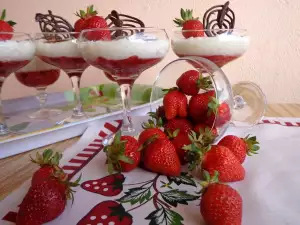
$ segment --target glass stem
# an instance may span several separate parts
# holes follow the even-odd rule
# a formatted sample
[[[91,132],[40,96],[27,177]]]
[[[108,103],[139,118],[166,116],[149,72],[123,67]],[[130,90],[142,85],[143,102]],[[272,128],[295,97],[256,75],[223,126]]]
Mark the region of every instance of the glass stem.
[[[121,96],[123,108],[123,117],[122,130],[126,132],[126,131],[129,132],[133,131],[133,127],[132,124],[130,116],[129,118],[130,108],[131,92],[131,88],[130,84],[121,84],[120,86]]]
[[[74,97],[75,106],[73,110],[73,116],[82,116],[84,115],[82,107],[82,104],[80,100],[80,88],[79,90],[80,84],[80,76],[70,76],[71,78],[72,85],[73,89]]]
[[[0,82],[0,136],[3,135],[9,134],[8,133],[8,128],[6,124],[4,115],[3,114],[3,110],[1,97],[2,91],[1,93],[2,88],[2,84],[4,83]]]
[[[47,101],[47,98],[48,94],[46,92],[46,87],[38,87],[36,88],[38,92],[36,96],[36,97],[39,101],[40,106],[40,110],[44,109]]]

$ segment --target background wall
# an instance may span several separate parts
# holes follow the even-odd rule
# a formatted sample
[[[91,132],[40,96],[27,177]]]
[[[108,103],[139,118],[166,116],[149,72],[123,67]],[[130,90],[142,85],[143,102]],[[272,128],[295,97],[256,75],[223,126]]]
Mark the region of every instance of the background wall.
[[[233,84],[243,80],[253,81],[260,85],[266,94],[269,102],[285,103],[300,102],[300,28],[299,24],[300,0],[231,0],[231,7],[236,13],[237,22],[236,27],[248,29],[248,33],[251,37],[251,46],[247,53],[239,59],[227,65],[223,69]],[[46,13],[48,9],[74,23],[76,20],[75,11],[85,8],[87,5],[94,4],[100,15],[106,16],[113,9],[123,13],[133,15],[143,20],[147,26],[154,26],[166,28],[169,33],[175,28],[172,20],[179,15],[180,8],[193,8],[196,16],[202,17],[204,12],[211,6],[224,3],[224,0],[109,0],[91,0],[87,1],[77,0],[53,0],[49,1],[41,0],[1,0],[1,8],[6,8],[8,18],[17,22],[16,31],[33,32],[39,32],[38,25],[34,20],[35,13]],[[4,99],[36,94],[33,89],[25,87],[18,83],[14,76],[10,76],[6,81],[3,90]],[[82,86],[90,86],[105,82],[109,82],[100,70],[89,67],[85,72],[82,78]],[[170,61],[176,58],[171,49],[169,54],[159,65],[143,73],[137,82],[151,84],[160,69]],[[53,92],[71,89],[70,81],[64,73],[57,82],[48,89]]]

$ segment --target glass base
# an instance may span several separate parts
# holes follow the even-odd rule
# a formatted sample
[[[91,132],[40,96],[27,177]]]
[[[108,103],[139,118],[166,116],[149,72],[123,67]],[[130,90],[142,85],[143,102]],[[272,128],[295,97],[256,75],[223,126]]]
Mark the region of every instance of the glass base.
[[[62,110],[56,109],[41,109],[37,111],[29,115],[28,114],[29,118],[34,119],[47,119],[55,117],[62,113]]]
[[[73,113],[72,115],[59,122],[58,122],[55,124],[62,125],[63,125],[75,122],[81,121],[89,118],[85,113],[81,113],[75,114]]]

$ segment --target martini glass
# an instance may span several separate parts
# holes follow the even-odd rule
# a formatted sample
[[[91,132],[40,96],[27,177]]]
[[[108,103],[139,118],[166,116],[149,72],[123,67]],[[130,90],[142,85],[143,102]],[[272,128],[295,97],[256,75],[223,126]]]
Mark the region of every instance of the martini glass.
[[[199,33],[201,33],[205,36],[199,37],[195,37],[185,38],[183,34],[185,33],[188,34],[193,31],[185,30],[187,31],[178,30],[173,32],[172,41],[172,48],[174,52],[178,57],[193,56],[198,56],[209,60],[216,64],[220,68],[232,61],[242,56],[246,51],[250,43],[250,38],[247,34],[247,31],[243,29],[212,29],[210,30],[195,30]]]
[[[81,120],[86,119],[87,117],[82,108],[82,104],[80,100],[80,80],[83,73],[85,69],[89,66],[83,58],[78,48],[77,41],[77,37],[80,33],[72,32],[63,32],[49,33],[46,32],[42,33],[38,33],[35,38],[36,42],[37,50],[36,54],[39,58],[45,62],[61,69],[68,75],[71,80],[73,89],[75,103],[75,107],[71,116],[57,123],[59,124],[66,124],[71,122],[75,122]]]
[[[62,111],[58,109],[45,108],[47,100],[47,95],[46,91],[47,87],[55,83],[58,79],[60,75],[60,69],[42,61],[38,57],[34,57],[34,59],[27,65],[21,69],[16,72],[15,75],[18,81],[22,84],[28,87],[32,87],[36,89],[37,93],[36,97],[39,101],[40,105],[40,109],[33,113],[29,114],[29,117],[33,119],[48,119],[59,115]]]
[[[134,135],[135,133],[134,125],[129,117],[131,96],[131,87],[142,72],[150,68],[160,62],[164,58],[168,51],[169,47],[168,37],[164,29],[150,28],[108,28],[106,29],[94,29],[82,31],[79,40],[79,47],[85,60],[93,66],[102,70],[112,76],[113,79],[117,82],[120,87],[123,110],[123,115],[122,132],[128,135]]]
[[[203,123],[212,128],[216,128],[220,138],[227,129],[229,125],[240,127],[252,127],[260,122],[265,112],[267,102],[264,94],[260,88],[255,83],[249,82],[241,82],[231,85],[225,73],[214,63],[204,58],[192,56],[193,57],[182,57],[171,62],[163,68],[157,77],[152,87],[151,100],[151,111],[155,111],[162,103],[162,88],[170,88],[176,86],[176,80],[185,72],[189,70],[196,70],[205,77],[209,77],[212,82],[211,90],[215,92],[215,97],[218,101],[219,105],[225,109],[228,109],[227,113],[222,115],[218,113],[215,114],[212,120],[206,120],[206,115],[198,117],[196,123]],[[200,90],[200,93],[208,91],[206,90]]]
[[[1,95],[1,90],[4,82],[7,77],[12,73],[25,66],[31,61],[34,56],[36,48],[34,43],[29,34],[23,33],[11,32],[0,32],[0,93]],[[3,115],[2,110],[1,97],[0,100],[0,136],[5,136],[10,134],[10,131],[7,126]]]

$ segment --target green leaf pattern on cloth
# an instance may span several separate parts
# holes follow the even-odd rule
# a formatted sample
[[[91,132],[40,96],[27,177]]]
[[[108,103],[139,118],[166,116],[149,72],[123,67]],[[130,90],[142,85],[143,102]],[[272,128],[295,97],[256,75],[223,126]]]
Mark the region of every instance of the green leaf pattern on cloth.
[[[182,216],[176,212],[172,210],[166,208],[160,207],[162,208],[157,209],[149,214],[145,219],[150,221],[149,225],[181,225],[183,220],[184,220]]]

